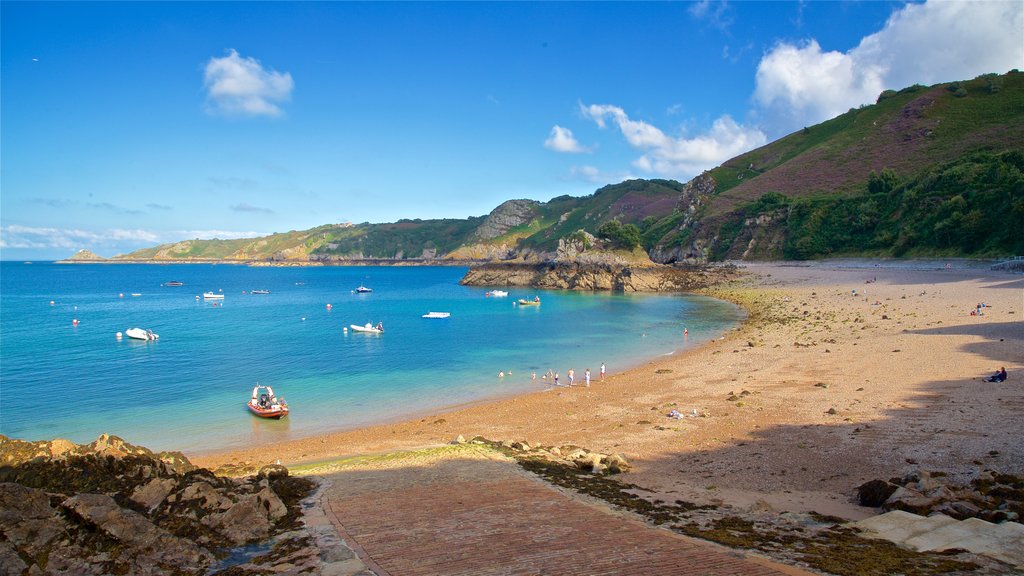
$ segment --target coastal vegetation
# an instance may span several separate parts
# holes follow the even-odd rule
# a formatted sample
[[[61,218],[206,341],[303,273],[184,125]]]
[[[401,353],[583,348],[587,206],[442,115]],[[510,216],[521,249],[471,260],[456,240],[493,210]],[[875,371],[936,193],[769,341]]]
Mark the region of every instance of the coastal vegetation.
[[[642,247],[656,263],[702,263],[727,259],[811,259],[832,256],[895,256],[990,257],[1024,253],[1024,238],[1014,232],[1024,226],[1024,76],[1017,69],[1002,75],[986,74],[970,80],[884,91],[875,104],[857,108],[727,161],[685,183],[665,179],[631,180],[603,187],[584,197],[560,196],[547,201],[508,200],[488,215],[463,219],[403,220],[392,223],[332,224],[253,239],[229,240],[188,240],[113,257],[113,261],[241,261],[341,263],[372,259],[442,262],[493,261],[547,262],[555,260],[560,242],[593,236],[602,243],[576,242],[593,254]]]

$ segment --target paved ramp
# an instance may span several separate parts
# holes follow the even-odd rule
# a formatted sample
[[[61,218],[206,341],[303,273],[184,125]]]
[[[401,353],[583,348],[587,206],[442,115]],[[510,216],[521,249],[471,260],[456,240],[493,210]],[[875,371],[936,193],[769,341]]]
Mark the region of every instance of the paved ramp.
[[[682,574],[760,576],[807,574],[801,571],[655,528],[604,506],[571,497],[526,473],[513,463],[482,454],[468,457],[463,453],[456,459],[391,463],[386,468],[353,466],[330,474],[323,500],[325,511],[346,541],[374,571],[382,576],[459,575],[583,575]]]

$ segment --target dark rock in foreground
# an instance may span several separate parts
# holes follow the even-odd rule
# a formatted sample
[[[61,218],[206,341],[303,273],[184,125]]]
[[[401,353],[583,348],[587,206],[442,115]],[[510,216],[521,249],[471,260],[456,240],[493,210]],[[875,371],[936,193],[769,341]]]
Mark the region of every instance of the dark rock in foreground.
[[[50,442],[25,442],[0,436],[0,565],[2,574],[205,574],[233,547],[262,542],[299,526],[299,502],[315,488],[313,481],[288,476],[287,470],[277,466],[266,474],[240,479],[224,478],[194,466],[180,453],[155,453],[106,434],[90,445],[77,445],[61,439]]]

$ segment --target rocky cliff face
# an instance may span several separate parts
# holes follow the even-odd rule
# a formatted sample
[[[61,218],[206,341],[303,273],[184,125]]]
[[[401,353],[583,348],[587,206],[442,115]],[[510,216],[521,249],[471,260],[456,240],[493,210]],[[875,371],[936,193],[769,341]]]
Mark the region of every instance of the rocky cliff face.
[[[686,270],[665,266],[633,267],[615,264],[548,263],[544,264],[487,264],[472,268],[459,283],[464,285],[505,287],[518,286],[545,289],[563,289],[587,291],[652,292],[689,291],[709,286],[737,274],[734,270],[726,267]]]
[[[255,477],[236,479],[220,477],[205,469],[198,469],[179,453],[155,453],[106,434],[90,445],[76,445],[68,441],[26,442],[0,436],[0,574],[148,575],[153,574],[208,574],[218,569],[217,561],[234,547],[265,541],[273,535],[296,528],[300,502],[315,486],[310,480],[290,478],[284,466],[268,466]],[[289,545],[301,547],[294,539]]]
[[[485,241],[504,235],[513,228],[527,224],[538,215],[540,203],[532,200],[510,200],[503,203],[493,210],[473,234],[474,239]]]
[[[655,262],[662,263],[683,262],[691,264],[698,264],[708,261],[708,241],[693,233],[699,222],[696,218],[698,209],[706,203],[716,192],[716,182],[709,172],[704,172],[691,180],[685,185],[674,209],[682,215],[682,220],[650,252],[651,259]],[[687,241],[680,243],[672,240],[687,237]]]

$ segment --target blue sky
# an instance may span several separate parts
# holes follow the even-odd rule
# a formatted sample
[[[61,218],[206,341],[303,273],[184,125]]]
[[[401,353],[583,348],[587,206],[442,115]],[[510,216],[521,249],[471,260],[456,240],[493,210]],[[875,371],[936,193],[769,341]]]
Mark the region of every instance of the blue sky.
[[[962,79],[1024,66],[1024,2],[980,2],[417,3],[125,2],[113,3],[3,2],[0,6],[0,257],[7,259],[61,259],[84,247],[104,256],[188,238],[234,238],[309,228],[320,224],[484,215],[506,199],[588,194],[603,185],[637,177],[685,180],[738,154],[874,99],[882,89]]]

